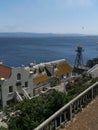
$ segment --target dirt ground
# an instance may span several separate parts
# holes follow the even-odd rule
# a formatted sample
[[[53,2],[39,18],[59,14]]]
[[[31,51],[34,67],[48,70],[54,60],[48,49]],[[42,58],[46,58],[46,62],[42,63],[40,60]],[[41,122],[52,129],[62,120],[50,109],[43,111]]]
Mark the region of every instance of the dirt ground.
[[[98,130],[98,97],[96,97],[87,107],[83,109],[84,110],[79,113],[70,121],[65,125],[65,128],[59,130]]]

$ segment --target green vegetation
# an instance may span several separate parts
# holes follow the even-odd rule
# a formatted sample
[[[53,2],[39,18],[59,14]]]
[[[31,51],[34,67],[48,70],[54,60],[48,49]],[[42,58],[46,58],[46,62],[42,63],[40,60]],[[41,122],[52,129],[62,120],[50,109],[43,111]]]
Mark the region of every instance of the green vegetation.
[[[0,129],[1,130],[7,130],[7,129],[1,126]]]
[[[74,82],[74,86],[69,89],[66,96],[66,93],[59,92],[55,90],[50,90],[46,93],[42,94],[38,97],[34,98],[31,100],[26,100],[20,103],[15,106],[11,106],[7,108],[5,108],[5,112],[6,112],[8,116],[8,121],[7,121],[9,128],[7,129],[12,130],[32,130],[49,117],[59,109],[75,97],[80,93],[83,91],[95,82],[98,81],[98,78],[94,79],[91,79],[88,81],[89,80],[84,77],[86,76],[83,76],[83,79],[81,79],[75,83]],[[12,111],[16,113],[12,115],[9,113],[12,112]],[[19,110],[21,111],[18,111]]]
[[[17,114],[13,116],[11,116],[8,114],[9,121],[8,122],[9,130],[32,130],[41,123],[45,120],[55,112],[59,109],[66,103],[67,103],[66,96],[66,94],[64,93],[59,92],[55,90],[51,90],[47,92],[48,93],[43,94],[40,96],[36,98],[34,98],[31,100],[25,100],[25,101],[18,104],[17,104],[15,108],[10,106],[10,111],[13,111],[15,109],[15,111],[19,110],[21,111],[20,114],[17,115]],[[9,109],[6,109],[7,114]]]

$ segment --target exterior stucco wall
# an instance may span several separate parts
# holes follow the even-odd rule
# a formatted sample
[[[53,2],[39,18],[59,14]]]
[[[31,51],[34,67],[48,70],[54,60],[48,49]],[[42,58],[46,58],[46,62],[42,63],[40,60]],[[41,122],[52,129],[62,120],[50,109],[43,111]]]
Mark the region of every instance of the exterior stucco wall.
[[[25,88],[25,82],[28,82],[28,87],[26,87],[26,91],[30,94],[31,98],[33,95],[33,89],[32,76],[30,76],[29,72],[25,70],[26,69],[22,66],[23,67],[12,68],[11,77],[10,75],[9,79],[5,79],[7,80],[3,81],[2,88],[2,100],[3,106],[6,106],[7,105],[7,101],[13,99],[15,95],[15,93],[17,90],[20,94],[21,93],[23,92],[22,88]],[[21,77],[21,79],[19,80],[17,80],[17,74],[20,73]],[[13,92],[9,92],[9,86],[12,86],[13,88]],[[21,85],[17,86],[17,83],[21,83]]]
[[[43,91],[47,90],[47,88],[56,86],[57,85],[62,82],[62,78],[63,80],[65,75],[65,78],[69,77],[71,75],[72,67],[70,67],[67,63],[66,65],[66,60],[62,59],[64,60],[60,60],[47,63],[44,63],[32,66],[27,67],[23,66],[19,67],[15,67],[11,68],[11,73],[9,77],[10,78],[4,79],[0,79],[0,81],[1,89],[2,89],[0,94],[1,94],[0,98],[2,101],[2,105],[5,106],[7,105],[7,101],[9,101],[16,98],[21,101],[26,98],[30,99],[37,94],[40,94],[42,90]],[[44,68],[45,73],[43,74],[42,70],[46,65],[46,68]],[[56,65],[57,64],[56,68],[52,66],[55,65]],[[34,82],[34,78],[36,78],[36,82]],[[39,71],[39,66],[41,71],[40,73]],[[17,74],[19,74],[18,77],[17,79]],[[9,87],[13,89],[12,90],[10,89],[9,88]],[[36,74],[35,72],[34,70],[36,70]],[[19,77],[20,74],[20,79]],[[63,67],[64,65],[64,69]],[[41,78],[43,79],[40,79]]]

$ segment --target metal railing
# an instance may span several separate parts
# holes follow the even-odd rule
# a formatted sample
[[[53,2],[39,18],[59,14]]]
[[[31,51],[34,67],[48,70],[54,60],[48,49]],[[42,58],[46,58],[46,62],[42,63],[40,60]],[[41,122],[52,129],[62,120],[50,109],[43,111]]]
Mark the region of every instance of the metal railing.
[[[93,100],[94,96],[95,98],[98,93],[98,82],[97,82],[91,86],[84,91],[68,103],[56,112],[41,124],[33,130],[54,130],[58,129],[61,125],[65,124],[65,123],[73,118],[75,114],[81,110],[86,105],[92,100]]]

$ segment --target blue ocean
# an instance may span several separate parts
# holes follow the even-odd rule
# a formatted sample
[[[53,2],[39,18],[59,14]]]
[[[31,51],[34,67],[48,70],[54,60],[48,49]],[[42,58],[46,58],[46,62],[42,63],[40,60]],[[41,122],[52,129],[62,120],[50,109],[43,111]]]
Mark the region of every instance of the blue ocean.
[[[66,59],[73,67],[76,55],[76,51],[77,46],[79,46],[83,47],[84,51],[83,53],[83,57],[84,65],[87,61],[88,60],[97,57],[98,57],[98,36],[71,36],[73,37],[68,36],[64,37],[44,37],[22,38],[14,38],[0,37],[0,61],[9,66],[17,66],[24,65],[26,66],[33,62],[40,63],[56,60],[63,59],[63,58]]]

